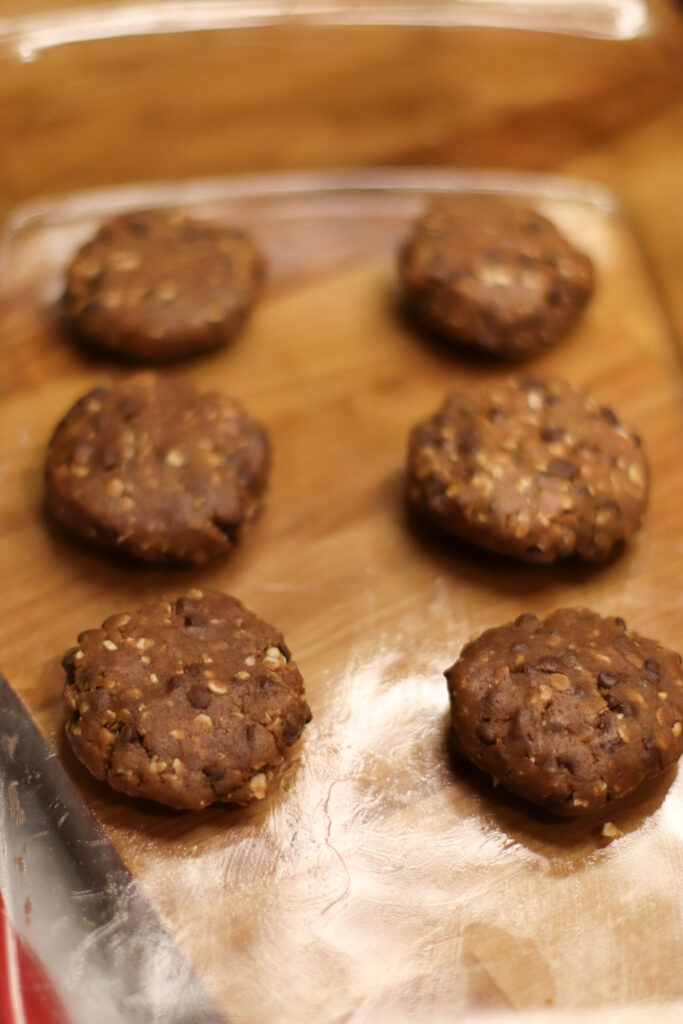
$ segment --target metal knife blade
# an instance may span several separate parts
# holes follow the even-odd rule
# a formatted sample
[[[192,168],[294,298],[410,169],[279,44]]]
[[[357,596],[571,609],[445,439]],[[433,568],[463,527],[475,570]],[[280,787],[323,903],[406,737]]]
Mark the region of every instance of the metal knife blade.
[[[26,709],[0,674],[0,890],[14,928],[42,964],[72,1024],[223,1024],[227,1023],[150,904],[79,797],[58,758],[43,739]]]

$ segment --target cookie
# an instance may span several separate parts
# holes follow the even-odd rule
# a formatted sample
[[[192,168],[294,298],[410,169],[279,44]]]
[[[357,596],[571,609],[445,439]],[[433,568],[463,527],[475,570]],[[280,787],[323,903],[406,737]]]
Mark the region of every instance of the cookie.
[[[94,237],[78,251],[69,268],[64,299],[66,312],[80,337],[93,347],[144,362],[161,362],[222,346],[233,338],[245,320],[259,292],[264,270],[263,258],[245,233],[185,217],[176,212],[155,210],[123,214],[103,225]]]
[[[452,724],[460,752],[507,789],[559,815],[577,815],[597,811],[668,768],[683,752],[683,669],[679,655],[627,629],[622,618],[604,618],[587,609],[561,609],[542,621],[532,614],[520,615],[515,622],[488,630],[464,648],[457,662],[445,672],[451,699]]]
[[[217,801],[245,804],[266,795],[268,783],[288,748],[299,736],[312,715],[305,699],[303,680],[280,633],[233,598],[212,590],[192,590],[184,597],[154,601],[133,614],[117,614],[106,619],[100,628],[81,632],[77,646],[67,653],[62,662],[67,677],[63,696],[67,735],[75,753],[93,775],[129,796],[149,798],[177,808],[198,809]]]
[[[420,322],[450,341],[505,358],[522,358],[538,353],[555,343],[568,331],[585,306],[594,288],[591,259],[571,246],[550,221],[533,210],[490,196],[466,196],[437,200],[415,226],[413,233],[399,253],[399,273],[402,290],[408,307]]]
[[[187,381],[161,379],[151,374],[140,374],[108,387],[98,387],[77,401],[57,427],[49,443],[45,468],[48,506],[55,517],[84,538],[147,561],[198,564],[230,551],[241,539],[260,510],[269,471],[269,444],[262,426],[246,414],[236,401],[216,392],[201,393]]]
[[[438,527],[490,550],[537,562],[549,562],[575,554],[587,560],[606,559],[616,543],[633,535],[641,526],[648,499],[649,480],[648,467],[637,436],[621,424],[615,413],[585,392],[559,379],[526,378],[464,388],[449,395],[437,413],[411,430],[408,460],[408,495],[413,506]]]

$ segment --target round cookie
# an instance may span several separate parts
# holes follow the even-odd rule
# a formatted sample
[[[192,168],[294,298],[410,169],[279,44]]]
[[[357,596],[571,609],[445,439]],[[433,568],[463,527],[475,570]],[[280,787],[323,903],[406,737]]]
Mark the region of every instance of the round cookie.
[[[604,618],[587,609],[560,609],[544,620],[525,613],[511,623],[488,630],[464,647],[457,662],[445,672],[451,699],[452,724],[460,752],[508,789],[562,816],[594,812],[665,770],[683,754],[683,669],[679,655],[627,629],[622,618]]]
[[[193,590],[179,599],[160,599],[134,613],[108,617],[100,628],[80,633],[78,646],[69,651],[62,661],[67,677],[63,698],[67,735],[76,755],[97,778],[129,796],[149,798],[177,808],[198,809],[216,801],[244,804],[265,796],[268,783],[286,750],[300,735],[311,714],[304,695],[303,680],[280,633],[233,598],[211,590]]]
[[[202,393],[186,381],[160,379],[150,374],[140,374],[108,387],[99,387],[77,401],[57,427],[49,443],[45,468],[48,506],[57,519],[85,538],[149,561],[200,564],[210,558],[230,551],[240,540],[260,510],[269,470],[269,444],[264,430],[235,401],[216,392]]]
[[[593,273],[590,259],[572,247],[549,220],[529,208],[486,196],[464,196],[437,200],[414,226],[413,234],[398,254],[400,281],[407,304],[418,320],[450,341],[507,358],[522,358],[539,352],[558,341],[575,322],[593,291]]]
[[[537,562],[548,562],[575,554],[589,560],[605,559],[616,543],[633,535],[641,526],[647,504],[649,484],[648,467],[637,436],[622,425],[613,411],[588,394],[562,380],[527,378],[471,387],[451,393],[435,415],[414,427],[410,435],[408,461],[408,495],[413,506],[437,526],[490,550]]]
[[[93,239],[79,249],[68,270],[64,306],[78,333],[90,346],[146,362],[162,362],[224,345],[237,333],[257,297],[264,271],[264,261],[252,241],[244,233],[185,217],[174,211],[153,210],[122,214],[102,226]]]

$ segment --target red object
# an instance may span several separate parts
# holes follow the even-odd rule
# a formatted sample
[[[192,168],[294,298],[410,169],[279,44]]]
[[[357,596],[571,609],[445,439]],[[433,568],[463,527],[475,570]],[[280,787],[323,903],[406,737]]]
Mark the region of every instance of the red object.
[[[21,940],[14,929],[0,896],[0,1024],[70,1024],[59,998],[40,963],[30,949]]]

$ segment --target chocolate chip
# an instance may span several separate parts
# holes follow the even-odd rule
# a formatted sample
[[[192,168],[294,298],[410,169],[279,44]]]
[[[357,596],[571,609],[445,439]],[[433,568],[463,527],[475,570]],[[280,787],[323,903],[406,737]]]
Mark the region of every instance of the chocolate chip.
[[[633,717],[635,713],[634,705],[630,701],[620,698],[613,694],[608,692],[605,698],[606,703],[610,711],[624,715],[624,717]]]
[[[194,612],[185,616],[185,626],[194,628],[205,627],[209,625],[208,618],[198,613]]]
[[[282,722],[282,734],[283,740],[287,745],[291,744],[300,732],[300,720],[298,715],[296,713],[288,717],[285,717]]]
[[[600,744],[600,749],[606,754],[611,755],[623,745],[623,741],[617,734],[604,740]]]
[[[523,613],[516,618],[514,622],[515,626],[520,626],[525,623],[529,622],[533,622],[537,621],[537,616],[532,613]]]
[[[511,647],[511,653],[515,654],[518,653],[528,653],[530,648],[528,644],[522,641],[514,643]]]
[[[548,465],[548,472],[556,476],[566,479],[571,479],[577,474],[577,468],[573,462],[563,458],[555,458],[550,461]]]
[[[67,674],[67,682],[73,684],[75,677],[75,666],[74,655],[79,651],[80,647],[73,647],[66,653],[61,662],[61,665]]]
[[[657,660],[653,658],[647,658],[644,663],[644,668],[649,676],[656,680],[660,680],[660,666]]]
[[[134,237],[144,237],[148,235],[150,230],[150,224],[144,219],[131,216],[128,219],[126,223],[126,228]],[[107,240],[111,240],[111,233],[110,231]]]
[[[140,744],[142,741],[137,729],[130,724],[126,724],[122,728],[119,733],[120,742],[126,744]]]
[[[503,410],[496,407],[492,407],[488,412],[487,417],[490,422],[495,423],[500,422],[505,419],[505,414]]]
[[[618,418],[614,412],[611,408],[607,406],[603,406],[600,410],[600,415],[609,423],[614,426],[618,426],[619,422]]]
[[[79,441],[74,444],[69,461],[72,464],[83,464],[88,462],[92,456],[94,450],[92,442]]]
[[[540,436],[545,442],[553,442],[559,440],[564,437],[565,432],[563,427],[557,426],[551,426],[543,429]]]
[[[175,613],[181,616],[185,616],[196,610],[196,602],[186,597],[181,597],[174,602],[173,609]]]
[[[566,752],[557,755],[557,763],[558,767],[567,769],[572,774],[579,773],[581,766],[580,760],[576,755]]]
[[[94,522],[88,531],[90,538],[109,546],[115,546],[119,538],[119,533],[115,528],[100,522]]]
[[[119,465],[120,461],[119,451],[117,446],[110,444],[105,444],[100,448],[99,455],[99,461],[103,469],[107,471],[114,469]]]
[[[561,662],[557,658],[550,656],[545,656],[536,661],[536,668],[544,674],[560,672],[562,671],[562,667]]]
[[[473,429],[466,428],[458,432],[457,439],[457,449],[460,456],[467,456],[475,453],[478,447],[478,441],[476,433]]]
[[[621,617],[618,616],[613,619],[615,625],[624,630],[626,629],[626,625],[625,620]]]
[[[143,406],[137,397],[131,394],[123,394],[118,403],[118,412],[122,419],[128,422],[142,411]]]
[[[188,701],[194,708],[202,710],[207,708],[210,704],[211,698],[209,691],[203,686],[194,684],[188,692]]]
[[[597,680],[599,688],[608,690],[617,684],[618,680],[617,675],[602,671],[598,675]]]
[[[484,744],[489,746],[495,744],[496,740],[496,734],[495,729],[488,719],[484,719],[480,724],[475,731],[476,737]]]

